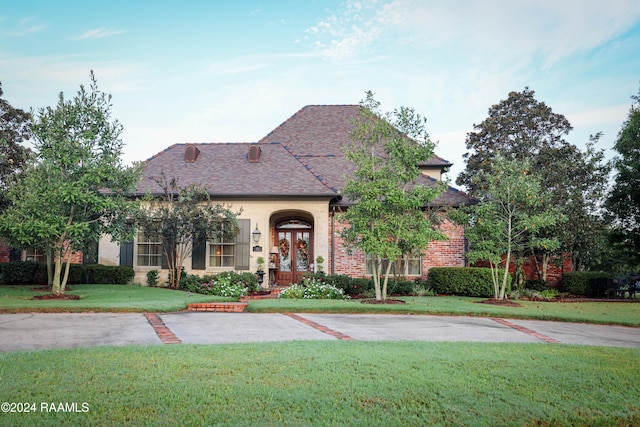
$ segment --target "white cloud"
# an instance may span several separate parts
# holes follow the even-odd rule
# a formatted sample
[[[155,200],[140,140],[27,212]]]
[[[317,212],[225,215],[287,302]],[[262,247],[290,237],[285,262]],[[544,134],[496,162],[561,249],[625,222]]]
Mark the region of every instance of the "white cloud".
[[[452,50],[448,53],[471,52],[480,57],[489,55],[493,57],[505,55],[512,61],[516,58],[541,57],[547,67],[575,52],[597,46],[629,29],[640,16],[640,2],[633,0],[612,0],[604,2],[600,0],[524,0],[516,1],[494,0],[475,1],[459,0],[442,1],[408,0],[393,0],[383,4],[379,1],[347,2],[345,8],[333,14],[306,31],[317,39],[317,45],[323,48],[327,57],[340,59],[352,55],[367,53],[373,44],[406,45],[421,49],[438,47]]]
[[[98,28],[89,30],[77,37],[72,38],[75,40],[99,39],[110,37],[127,33],[127,31],[123,30],[110,29],[102,28]]]
[[[48,27],[37,18],[33,17],[27,17],[15,20],[0,17],[0,34],[9,36],[20,37],[40,32],[46,29]]]
[[[607,107],[565,114],[572,126],[576,127],[610,125],[618,126],[622,124],[629,112],[630,104],[624,104],[620,105],[615,105]]]

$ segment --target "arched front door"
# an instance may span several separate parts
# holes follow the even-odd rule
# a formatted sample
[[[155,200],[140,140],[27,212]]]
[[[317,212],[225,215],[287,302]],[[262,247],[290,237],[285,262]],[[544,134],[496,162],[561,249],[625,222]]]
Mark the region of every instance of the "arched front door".
[[[285,285],[293,283],[301,283],[303,274],[310,271],[310,265],[313,261],[313,229],[311,224],[305,221],[295,219],[293,220],[286,220],[276,224],[275,233],[275,239],[278,250],[278,257],[277,280],[278,284]]]

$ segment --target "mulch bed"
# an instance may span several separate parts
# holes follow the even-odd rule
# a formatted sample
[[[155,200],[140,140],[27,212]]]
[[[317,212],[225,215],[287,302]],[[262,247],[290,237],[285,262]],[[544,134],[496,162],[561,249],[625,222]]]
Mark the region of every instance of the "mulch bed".
[[[511,300],[503,299],[490,298],[482,301],[479,301],[479,303],[495,305],[501,306],[518,307],[522,307],[522,305],[521,304]]]
[[[32,299],[35,300],[79,300],[81,296],[77,295],[61,294],[63,295],[46,294],[48,295],[43,295],[33,296]]]
[[[364,304],[405,304],[406,302],[402,300],[394,299],[379,300],[375,299],[362,299],[360,302]]]
[[[248,296],[259,296],[270,295],[271,293],[271,291],[267,290],[263,290],[261,291],[253,291],[248,293]]]

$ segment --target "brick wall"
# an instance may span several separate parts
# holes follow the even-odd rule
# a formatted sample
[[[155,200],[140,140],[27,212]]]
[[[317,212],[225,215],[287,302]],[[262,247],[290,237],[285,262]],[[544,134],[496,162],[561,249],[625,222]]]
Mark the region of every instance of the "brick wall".
[[[10,262],[10,252],[11,248],[2,240],[0,240],[0,263]],[[72,253],[71,258],[71,263],[76,264],[82,264],[83,260],[83,253],[79,251]]]
[[[441,226],[441,229],[448,239],[443,241],[432,241],[422,256],[422,278],[426,279],[429,269],[433,267],[454,266],[465,266],[465,251],[464,228],[445,220]],[[365,254],[359,250],[349,254],[344,245],[344,241],[340,237],[340,232],[345,228],[346,224],[336,220],[333,235],[334,243],[333,248],[335,249],[334,258],[334,273],[346,275],[353,277],[365,277]],[[332,270],[331,243],[331,235],[329,235],[329,257],[327,271],[329,274]],[[331,226],[328,231],[331,233]]]

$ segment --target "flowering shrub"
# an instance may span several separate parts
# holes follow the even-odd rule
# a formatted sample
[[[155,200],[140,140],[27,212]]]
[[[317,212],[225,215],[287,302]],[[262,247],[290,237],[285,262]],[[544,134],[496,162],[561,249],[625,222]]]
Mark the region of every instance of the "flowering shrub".
[[[238,275],[231,272],[223,272],[212,277],[209,281],[202,283],[197,283],[189,286],[189,290],[193,292],[208,295],[213,295],[227,297],[238,298],[247,294],[248,293],[250,284],[238,277]]]
[[[304,277],[301,285],[295,284],[284,290],[279,294],[279,298],[290,299],[349,299],[349,296],[344,294],[343,290],[327,284],[322,279],[315,277]]]

